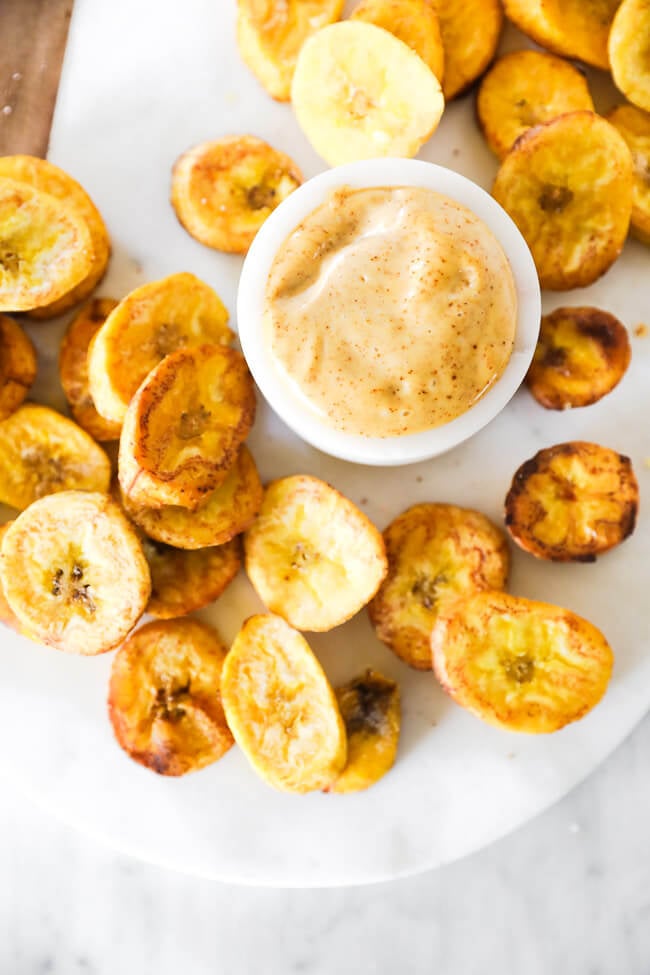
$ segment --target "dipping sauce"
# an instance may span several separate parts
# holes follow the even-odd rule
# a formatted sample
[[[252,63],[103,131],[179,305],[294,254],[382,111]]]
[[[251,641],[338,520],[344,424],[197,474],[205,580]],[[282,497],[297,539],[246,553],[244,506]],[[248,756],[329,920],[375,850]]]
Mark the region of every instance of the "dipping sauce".
[[[500,377],[513,351],[517,306],[512,270],[500,245],[486,225],[469,209],[434,191],[418,187],[387,187],[360,189],[341,187],[306,218],[281,245],[270,271],[266,289],[264,321],[265,337],[285,378],[329,425],[344,432],[377,437],[399,437],[439,426],[466,412]]]

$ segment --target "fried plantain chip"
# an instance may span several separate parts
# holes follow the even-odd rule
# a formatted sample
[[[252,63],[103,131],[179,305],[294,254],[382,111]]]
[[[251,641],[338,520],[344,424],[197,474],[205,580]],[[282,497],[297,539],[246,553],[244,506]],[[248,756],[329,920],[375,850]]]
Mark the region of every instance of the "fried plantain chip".
[[[11,523],[3,537],[0,564],[0,581],[10,608],[34,638],[59,650],[93,656],[111,649],[121,642],[143,612],[150,594],[149,570],[136,534],[119,508],[106,494],[82,491],[66,491],[37,500]]]
[[[238,573],[241,562],[241,546],[237,538],[223,545],[189,551],[172,547],[143,536],[141,543],[151,574],[152,590],[146,612],[159,619],[179,617],[199,609],[218,599]]]
[[[539,558],[555,561],[593,562],[596,557],[624,541],[634,531],[639,497],[638,485],[629,458],[605,447],[590,443],[577,441],[557,445],[540,451],[517,469],[505,502],[506,525],[513,539],[521,548]]]
[[[30,339],[20,325],[11,317],[0,314],[0,421],[10,416],[23,402],[36,377],[37,369],[36,351]]]
[[[553,313],[542,317],[540,333],[533,360],[525,381],[535,399],[545,408],[556,410],[587,406],[596,402],[611,391],[620,382],[629,364],[631,352],[627,330],[613,315],[599,309],[588,307],[557,308]]]
[[[126,296],[110,314],[91,342],[88,358],[88,374],[90,391],[99,414],[114,422],[123,423],[129,403],[148,374],[165,356],[181,348],[205,343],[228,344],[234,336],[227,325],[228,312],[214,290],[190,273],[179,273],[139,287]]]
[[[633,198],[630,232],[644,243],[650,245],[650,114],[632,105],[617,106],[606,118],[619,132],[626,142],[631,152],[634,166]]]
[[[73,288],[90,273],[94,259],[91,237],[86,222],[73,205],[56,199],[49,194],[16,180],[0,178],[0,311],[28,311],[57,300]]]
[[[392,768],[396,757],[401,723],[399,687],[396,682],[370,669],[365,674],[336,689],[336,696],[346,729],[347,739],[347,762],[343,771],[324,791],[328,792],[345,793],[364,790],[374,784]]]
[[[19,509],[24,509],[34,501],[46,495],[72,489],[107,492],[110,481],[110,461],[102,449],[75,423],[47,407],[28,403],[21,406],[10,416],[0,423],[0,501]]]
[[[444,75],[444,53],[439,22],[435,11],[429,0],[362,0],[349,17],[353,20],[358,19],[378,26],[392,33],[415,51],[429,67],[441,83]]]
[[[442,88],[445,99],[449,101],[466,91],[485,71],[495,56],[503,24],[503,12],[500,0],[428,0],[438,15],[444,52],[444,73]]]
[[[60,346],[59,361],[59,372],[61,384],[75,421],[91,436],[100,443],[119,439],[121,424],[106,419],[97,412],[90,392],[88,378],[88,349],[91,341],[110,313],[117,306],[118,302],[107,297],[89,300],[70,323]]]
[[[612,125],[592,112],[567,113],[543,125],[528,130],[518,141],[502,162],[492,190],[493,195],[514,220],[531,250],[543,289],[562,290],[586,286],[602,275],[619,256],[626,238],[631,214],[633,175],[631,154],[623,139]]]
[[[583,717],[601,700],[607,688],[613,665],[613,653],[603,634],[592,624],[566,609],[496,591],[485,591],[472,594],[443,610],[433,628],[432,645],[435,673],[443,687],[456,702],[484,721],[509,731],[536,734],[553,732]]]
[[[175,164],[172,172],[171,202],[181,224],[199,242],[220,251],[245,254],[261,225],[279,204],[303,182],[302,173],[291,159],[260,139],[250,136],[229,136],[216,141],[201,143],[182,155]]]
[[[522,31],[541,46],[562,56],[578,59],[603,70],[609,70],[608,39],[614,16],[621,0],[503,0],[506,16]]]
[[[95,205],[81,185],[64,171],[47,160],[27,155],[0,156],[0,178],[9,178],[28,184],[38,190],[46,193],[74,209],[85,222],[89,232],[93,255],[92,264],[88,273],[77,285],[55,302],[34,309],[29,312],[30,318],[47,319],[61,314],[90,295],[105,274],[111,250],[110,238],[103,220]]]
[[[608,47],[612,76],[615,84],[631,103],[650,113],[650,3],[646,0],[623,0],[617,7],[608,40]]]
[[[7,601],[0,580],[0,623],[1,623],[19,633],[23,631],[20,621],[12,610]],[[11,522],[0,525],[0,552],[2,545],[2,541],[7,530]]]
[[[147,623],[136,631],[119,649],[113,661],[108,698],[109,715],[117,742],[133,760],[159,774],[177,776],[201,769],[217,761],[231,748],[233,739],[226,723],[220,696],[221,674],[226,651],[215,630],[192,618]]]
[[[307,38],[327,25],[337,21],[341,15],[345,0],[282,0],[281,4],[273,0],[237,0],[237,42],[242,59],[270,95],[277,100],[288,101],[291,96],[291,84],[299,51]]]
[[[146,507],[133,504],[126,495],[122,495],[122,502],[130,518],[151,538],[178,549],[191,550],[223,545],[235,536],[246,530],[252,523],[262,503],[263,491],[255,463],[246,446],[242,445],[233,466],[222,484],[194,511],[178,506]]]
[[[345,728],[333,691],[319,663],[304,638],[279,617],[270,615],[256,615],[246,621],[234,641],[225,661],[222,678],[222,698],[228,725],[253,769],[271,786],[282,791],[302,793],[325,788],[338,777],[346,762],[347,752]]]
[[[317,478],[306,475],[297,475],[277,480],[268,485],[258,517],[245,536],[245,567],[253,586],[269,610],[281,616],[298,629],[312,631],[328,631],[356,614],[374,595],[387,571],[384,542],[378,530],[356,506],[332,487]]]
[[[553,55],[531,50],[517,50],[500,57],[483,78],[477,95],[477,116],[488,145],[499,159],[503,159],[519,137],[531,127],[545,123],[562,114],[580,110],[594,111],[594,107],[584,75],[569,63]]]
[[[479,512],[442,503],[422,503],[411,507],[394,519],[384,532],[389,569],[386,577],[368,608],[371,621],[379,638],[410,666],[424,670],[432,669],[430,641],[431,630],[440,611],[460,596],[475,589],[505,588],[509,569],[509,552],[505,536],[488,518]]]
[[[203,345],[179,350],[169,355],[151,372],[129,405],[120,440],[118,468],[120,485],[132,504],[145,506],[172,505],[195,509],[226,479],[254,419],[256,402],[253,382],[243,357],[233,349],[218,345]]]

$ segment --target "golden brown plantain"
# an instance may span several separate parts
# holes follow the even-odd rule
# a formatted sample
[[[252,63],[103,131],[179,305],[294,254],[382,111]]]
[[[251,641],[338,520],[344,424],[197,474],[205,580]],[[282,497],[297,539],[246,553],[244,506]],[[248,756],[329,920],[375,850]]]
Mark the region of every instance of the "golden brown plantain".
[[[152,587],[151,596],[145,612],[159,619],[179,617],[199,609],[218,599],[237,574],[241,564],[241,544],[237,538],[225,544],[191,551],[175,548],[142,536],[141,544],[150,569]]]
[[[619,131],[631,151],[634,167],[633,198],[631,221],[631,234],[644,243],[650,245],[650,114],[632,105],[621,105],[610,112],[606,119]]]
[[[621,0],[503,0],[506,16],[521,30],[541,46],[565,57],[578,59],[603,70],[609,70],[608,39],[614,16]]]
[[[378,26],[392,33],[415,51],[429,67],[439,81],[443,82],[444,72],[444,54],[439,21],[430,0],[362,0],[349,17],[353,20],[358,19]]]
[[[444,52],[444,73],[442,89],[446,100],[450,100],[465,92],[488,67],[495,55],[503,26],[503,12],[500,0],[428,0],[438,15]]]
[[[13,318],[0,314],[0,421],[11,415],[23,402],[36,377],[37,369],[36,351],[31,341],[23,329]]]
[[[608,49],[612,75],[615,84],[630,102],[646,112],[650,112],[650,0],[622,0],[615,14],[608,40]]]

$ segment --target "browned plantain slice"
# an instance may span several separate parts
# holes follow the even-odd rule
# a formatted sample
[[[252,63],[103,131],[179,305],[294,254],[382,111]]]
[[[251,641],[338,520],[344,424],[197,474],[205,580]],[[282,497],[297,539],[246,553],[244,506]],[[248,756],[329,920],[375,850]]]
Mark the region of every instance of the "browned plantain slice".
[[[0,423],[0,501],[19,509],[24,509],[34,501],[48,494],[73,489],[107,492],[110,481],[110,461],[102,449],[77,424],[46,407],[28,403],[21,406],[10,416]]]
[[[627,330],[614,316],[597,308],[585,307],[559,308],[542,318],[540,333],[532,364],[525,380],[533,396],[544,408],[557,410],[587,406],[596,402],[611,391],[620,382],[629,364],[631,352]]]
[[[632,103],[641,109],[650,112],[650,3],[646,0],[623,0],[618,7],[609,33],[608,46],[612,75],[615,84]]]
[[[119,439],[121,424],[106,419],[97,412],[90,392],[88,380],[88,349],[91,341],[110,313],[119,303],[112,298],[99,298],[88,301],[70,323],[61,344],[59,356],[59,372],[61,384],[75,421],[96,440],[101,442]]]
[[[254,770],[269,784],[279,790],[302,793],[325,788],[336,778],[345,766],[347,753],[345,730],[335,696],[319,663],[304,638],[276,615],[256,615],[247,620],[236,637],[225,661],[222,678],[222,697],[228,725]]]
[[[203,768],[219,760],[234,743],[226,723],[220,696],[221,673],[226,650],[215,630],[191,618],[148,623],[140,628],[120,647],[113,661],[108,698],[109,715],[117,741],[133,760],[160,774],[177,776]]]
[[[85,222],[89,231],[93,254],[92,264],[88,274],[72,289],[55,302],[30,311],[30,317],[41,319],[55,317],[89,296],[105,274],[111,250],[110,239],[102,217],[87,193],[71,176],[47,160],[27,155],[0,156],[0,178],[11,178],[27,184],[50,195],[74,209]]]
[[[268,609],[281,616],[298,629],[313,631],[327,631],[347,620],[362,608],[374,595],[387,571],[384,543],[380,534],[366,516],[334,488],[317,478],[305,474],[273,481],[267,488],[259,515],[245,536],[245,566],[251,582]]]
[[[489,146],[499,159],[503,159],[519,137],[531,127],[547,122],[562,114],[579,110],[593,111],[594,107],[584,75],[569,63],[553,55],[531,50],[517,50],[500,57],[483,78],[477,95],[477,116]]]
[[[37,369],[36,351],[30,339],[20,325],[11,317],[0,314],[0,420],[4,420],[16,410],[24,400],[36,377]]]
[[[347,739],[347,763],[342,773],[323,791],[339,793],[361,791],[373,785],[389,771],[395,762],[399,738],[401,720],[399,687],[395,682],[372,670],[367,670],[365,674],[336,689],[336,696],[346,729]]]
[[[612,125],[592,112],[572,112],[527,131],[518,141],[502,162],[493,187],[493,195],[515,221],[531,250],[543,288],[565,290],[590,284],[605,272],[620,254],[627,235],[631,215],[633,175],[631,154],[623,139]]]
[[[629,458],[610,449],[595,444],[577,441],[558,445],[540,451],[517,470],[505,502],[506,524],[512,537],[519,546],[539,558],[557,561],[595,562],[596,557],[624,541],[634,531],[639,497],[638,486]]]
[[[83,491],[66,491],[37,500],[11,523],[3,537],[0,564],[0,582],[11,610],[34,638],[58,649],[73,653],[94,655],[111,649],[121,642],[143,612],[150,594],[150,574],[138,538],[119,508],[107,495]]]
[[[252,136],[229,136],[216,141],[201,143],[182,155],[174,165],[172,177],[171,202],[181,224],[198,241],[217,250],[242,254],[246,253],[259,228],[273,210],[303,182],[302,173],[291,159],[262,140]]]
[[[622,105],[612,110],[607,117],[608,121],[615,126],[626,142],[632,154],[634,166],[633,200],[631,222],[631,233],[644,243],[650,245],[650,114],[632,105]]]
[[[139,287],[126,296],[110,314],[91,342],[88,358],[88,373],[90,390],[98,412],[107,419],[122,424],[129,403],[148,374],[165,356],[183,347],[200,345],[204,343],[228,344],[234,336],[227,325],[228,312],[212,288],[190,273],[179,273]]]
[[[456,702],[484,721],[510,731],[536,734],[553,732],[583,717],[600,701],[606,691],[613,665],[612,651],[603,634],[592,624],[566,609],[494,591],[486,591],[473,594],[446,608],[438,618],[432,634],[434,669],[442,686]]]
[[[444,52],[444,73],[442,88],[445,99],[450,100],[463,93],[488,67],[496,52],[503,24],[503,12],[500,0],[428,0],[438,15]]]
[[[136,505],[124,494],[121,499],[130,518],[151,538],[175,548],[190,550],[222,545],[250,527],[262,503],[263,491],[255,463],[246,446],[242,445],[235,461],[224,482],[194,511],[178,506],[147,507]]]
[[[57,300],[74,287],[90,272],[94,259],[91,238],[86,222],[73,206],[27,184],[10,179],[0,178],[0,311],[27,311]]]
[[[252,380],[242,355],[229,347],[217,345],[203,345],[177,351],[166,357],[149,375],[129,405],[120,440],[119,459],[119,480],[123,491],[135,505],[177,505],[194,509],[225,480],[236,458],[239,447],[249,431],[255,417],[255,393]]]
[[[142,537],[141,544],[150,569],[152,588],[151,595],[146,612],[157,618],[164,619],[179,617],[208,605],[219,597],[238,573],[241,562],[241,548],[238,538],[223,545],[189,551],[176,548]]]
[[[488,518],[479,512],[442,503],[424,503],[413,506],[394,519],[384,532],[389,567],[388,574],[369,606],[369,615],[379,638],[409,665],[423,670],[432,669],[430,641],[431,630],[440,611],[460,596],[475,589],[500,589],[506,586],[509,567],[509,552],[505,536]]]
[[[599,68],[609,71],[608,38],[614,16],[621,0],[503,0],[507,17],[521,30],[541,46],[566,57],[578,59]]]
[[[444,73],[444,53],[439,21],[430,0],[362,0],[350,15],[350,19],[359,19],[379,26],[393,34],[414,50],[425,62],[437,78],[442,81]]]

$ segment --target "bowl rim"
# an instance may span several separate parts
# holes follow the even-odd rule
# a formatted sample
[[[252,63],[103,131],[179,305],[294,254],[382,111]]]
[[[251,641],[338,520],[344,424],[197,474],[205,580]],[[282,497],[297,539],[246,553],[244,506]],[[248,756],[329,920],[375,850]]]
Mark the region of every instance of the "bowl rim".
[[[253,377],[263,396],[280,419],[306,442],[327,454],[347,461],[376,466],[393,466],[418,462],[446,452],[475,434],[497,416],[514,395],[526,375],[536,347],[541,318],[541,298],[539,281],[531,253],[521,233],[503,208],[479,185],[453,170],[423,160],[383,158],[350,163],[330,169],[308,180],[295,190],[271,213],[258,232],[244,261],[237,293],[237,323],[241,347]],[[333,189],[342,186],[358,188],[412,186],[434,190],[467,207],[487,225],[501,245],[511,266],[517,295],[517,318],[513,352],[504,372],[489,390],[467,411],[444,425],[416,433],[384,438],[347,433],[330,426],[321,420],[297,387],[293,389],[278,369],[264,340],[263,329],[264,294],[270,267],[280,246],[301,221],[322,203]]]

